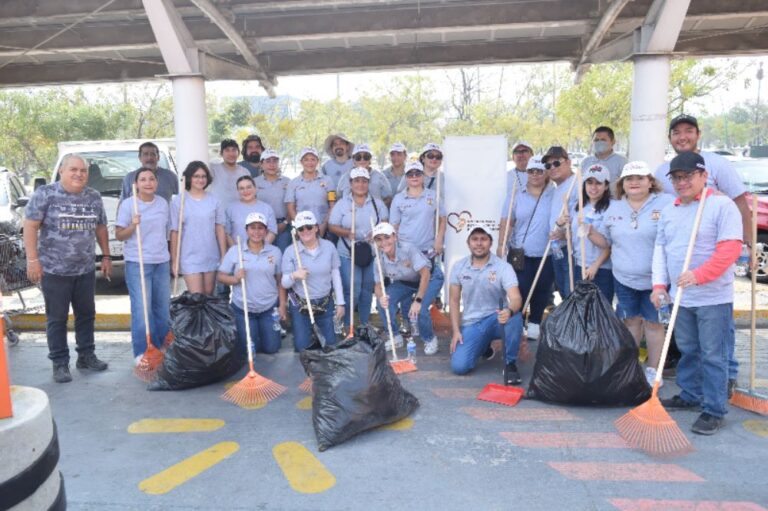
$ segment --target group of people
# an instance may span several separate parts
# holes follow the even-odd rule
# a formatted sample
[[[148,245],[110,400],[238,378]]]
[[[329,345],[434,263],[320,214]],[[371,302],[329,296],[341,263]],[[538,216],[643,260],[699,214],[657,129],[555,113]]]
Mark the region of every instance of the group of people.
[[[291,322],[296,352],[311,345],[315,327],[326,344],[336,342],[339,324],[368,324],[374,297],[380,312],[388,309],[396,347],[404,344],[397,315],[422,337],[425,355],[435,355],[439,348],[429,311],[444,285],[442,260],[446,222],[441,146],[426,144],[413,162],[402,143],[390,147],[391,165],[382,171],[372,167],[373,153],[367,144],[356,145],[338,133],[324,142],[329,159],[320,166],[321,153],[309,146],[300,152],[301,173],[291,180],[280,173],[280,154],[264,147],[259,136],[248,136],[241,145],[229,138],[220,142],[221,163],[192,162],[183,170],[181,185],[172,171],[158,167],[158,148],[149,141],[139,147],[140,168],[125,177],[116,222],[116,238],[125,242],[126,280],[131,300],[133,351],[138,360],[146,349],[145,331],[160,348],[169,330],[169,304],[172,278],[181,276],[189,292],[230,295],[237,326],[240,353],[250,341],[257,352],[274,353],[281,347],[278,319]],[[514,166],[508,173],[496,255],[491,250],[494,234],[484,226],[471,227],[467,241],[469,254],[450,270],[451,368],[458,375],[471,371],[480,359],[494,357],[493,339],[504,340],[504,384],[521,383],[516,361],[523,330],[522,303],[529,302],[527,336],[536,340],[545,308],[550,304],[554,287],[564,300],[570,293],[571,274],[594,282],[609,302],[617,301],[617,311],[638,344],[644,337],[648,348],[647,378],[653,382],[665,331],[657,311],[681,288],[692,287],[683,296],[675,331],[681,357],[676,374],[682,393],[664,402],[668,406],[704,410],[693,430],[707,435],[717,431],[726,412],[727,392],[735,382],[732,265],[750,236],[750,216],[739,177],[723,157],[698,150],[700,132],[696,118],[682,114],[671,121],[668,136],[677,156],[654,171],[641,161],[628,162],[613,151],[614,133],[608,126],[594,130],[594,155],[582,161],[580,181],[565,148],[553,145],[538,159],[531,145],[521,140],[512,147]],[[98,193],[87,187],[88,163],[74,154],[62,160],[58,181],[37,190],[27,206],[24,232],[30,279],[41,282],[46,304],[48,340],[55,381],[71,381],[66,334],[67,308],[73,306],[79,368],[105,370],[107,365],[94,355],[94,239],[102,250],[101,271],[111,273],[105,211]],[[695,211],[705,185],[708,195],[689,271],[681,272]],[[144,325],[139,260],[143,263],[150,325]],[[246,308],[252,339],[244,339]],[[245,300],[239,287],[246,281]]]

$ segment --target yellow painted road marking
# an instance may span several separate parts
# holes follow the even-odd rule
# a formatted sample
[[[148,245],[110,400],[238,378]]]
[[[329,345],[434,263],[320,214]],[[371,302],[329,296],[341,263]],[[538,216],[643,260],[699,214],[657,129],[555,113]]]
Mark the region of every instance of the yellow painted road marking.
[[[747,420],[742,423],[745,428],[749,431],[759,436],[764,437],[768,437],[768,421],[764,420]]]
[[[414,420],[409,417],[400,420],[396,422],[379,427],[378,429],[389,430],[398,430],[396,431],[408,430],[412,428],[414,424]]]
[[[157,433],[177,433],[200,432],[208,432],[217,430],[221,428],[225,425],[225,421],[218,419],[196,419],[175,418],[171,419],[144,419],[133,423],[128,426],[127,431],[134,434]]]
[[[337,480],[314,455],[302,445],[296,442],[284,442],[273,447],[273,455],[293,490],[300,493],[320,493],[333,487]]]
[[[139,489],[147,494],[156,495],[164,494],[183,484],[227,458],[239,450],[239,443],[229,441],[216,444],[140,482]]]
[[[296,408],[300,409],[301,410],[311,410],[312,408],[312,396],[307,396],[302,399],[296,403]]]

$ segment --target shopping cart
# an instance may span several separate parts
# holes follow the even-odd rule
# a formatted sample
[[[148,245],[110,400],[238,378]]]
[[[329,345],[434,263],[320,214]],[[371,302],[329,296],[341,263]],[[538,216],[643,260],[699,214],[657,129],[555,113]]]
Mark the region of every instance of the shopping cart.
[[[22,309],[8,310],[2,309],[0,320],[4,321],[6,326],[5,330],[8,341],[11,346],[16,345],[19,341],[19,337],[12,327],[11,317],[15,314],[28,311],[22,291],[36,286],[27,278],[26,265],[26,258],[22,236],[18,234],[6,234],[0,233],[0,291],[4,297],[16,292]]]

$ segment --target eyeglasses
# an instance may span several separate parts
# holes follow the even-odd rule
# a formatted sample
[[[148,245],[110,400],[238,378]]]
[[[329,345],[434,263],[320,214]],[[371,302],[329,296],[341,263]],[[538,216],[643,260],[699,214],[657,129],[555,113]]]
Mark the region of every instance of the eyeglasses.
[[[359,162],[360,161],[364,160],[365,161],[370,161],[371,159],[371,155],[366,153],[362,154],[357,154],[354,156],[354,160]]]
[[[296,228],[297,232],[302,232],[306,231],[311,230],[316,226],[313,225],[306,225]]]
[[[554,167],[554,168],[558,168],[565,162],[560,160],[556,160],[552,162],[544,164],[546,170],[549,170]]]
[[[670,181],[674,183],[686,182],[690,182],[694,176],[700,173],[702,171],[695,171],[690,173],[680,174],[676,174],[670,175]]]
[[[438,160],[438,161],[442,160],[443,156],[441,153],[430,153],[432,152],[425,154],[425,158],[429,159]]]
[[[534,174],[538,175],[542,175],[545,171],[544,169],[536,168],[528,168],[526,172],[530,175],[534,175]]]

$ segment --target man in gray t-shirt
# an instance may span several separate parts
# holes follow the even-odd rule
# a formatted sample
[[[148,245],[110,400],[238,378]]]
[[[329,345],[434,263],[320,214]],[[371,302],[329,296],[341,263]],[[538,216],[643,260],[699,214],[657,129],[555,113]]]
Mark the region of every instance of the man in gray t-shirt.
[[[88,179],[88,167],[84,159],[77,155],[69,155],[62,160],[59,170],[60,181],[39,188],[32,196],[25,210],[24,241],[27,257],[27,273],[30,280],[41,285],[45,301],[46,319],[46,330],[50,359],[53,363],[53,377],[56,382],[63,383],[72,379],[69,369],[69,349],[67,343],[67,321],[71,304],[75,318],[75,333],[78,356],[76,368],[103,371],[108,365],[96,357],[94,338],[95,304],[95,241],[99,243],[102,253],[101,270],[107,278],[111,273],[106,214],[100,193],[86,186]]]
[[[210,170],[212,181],[208,190],[212,195],[218,199],[223,210],[239,200],[239,196],[237,188],[237,181],[241,176],[251,176],[248,170],[237,164],[237,159],[239,155],[239,147],[236,141],[232,139],[223,139],[220,145],[220,153],[223,159],[222,163],[210,163]]]
[[[179,186],[179,177],[173,172],[169,170],[158,166],[159,156],[159,149],[153,142],[145,142],[139,146],[139,160],[141,164],[141,168],[147,168],[153,171],[158,182],[156,194],[163,198],[169,203],[173,195],[178,194]],[[123,179],[121,186],[120,201],[132,196],[132,187],[135,181],[135,176],[138,169],[128,173]]]
[[[609,182],[612,191],[616,182],[617,182],[624,167],[627,163],[627,159],[623,156],[614,152],[615,136],[614,132],[610,127],[604,126],[600,126],[593,131],[593,147],[594,153],[584,158],[580,163],[580,169],[588,169],[591,165],[600,164],[608,169],[610,176]]]

